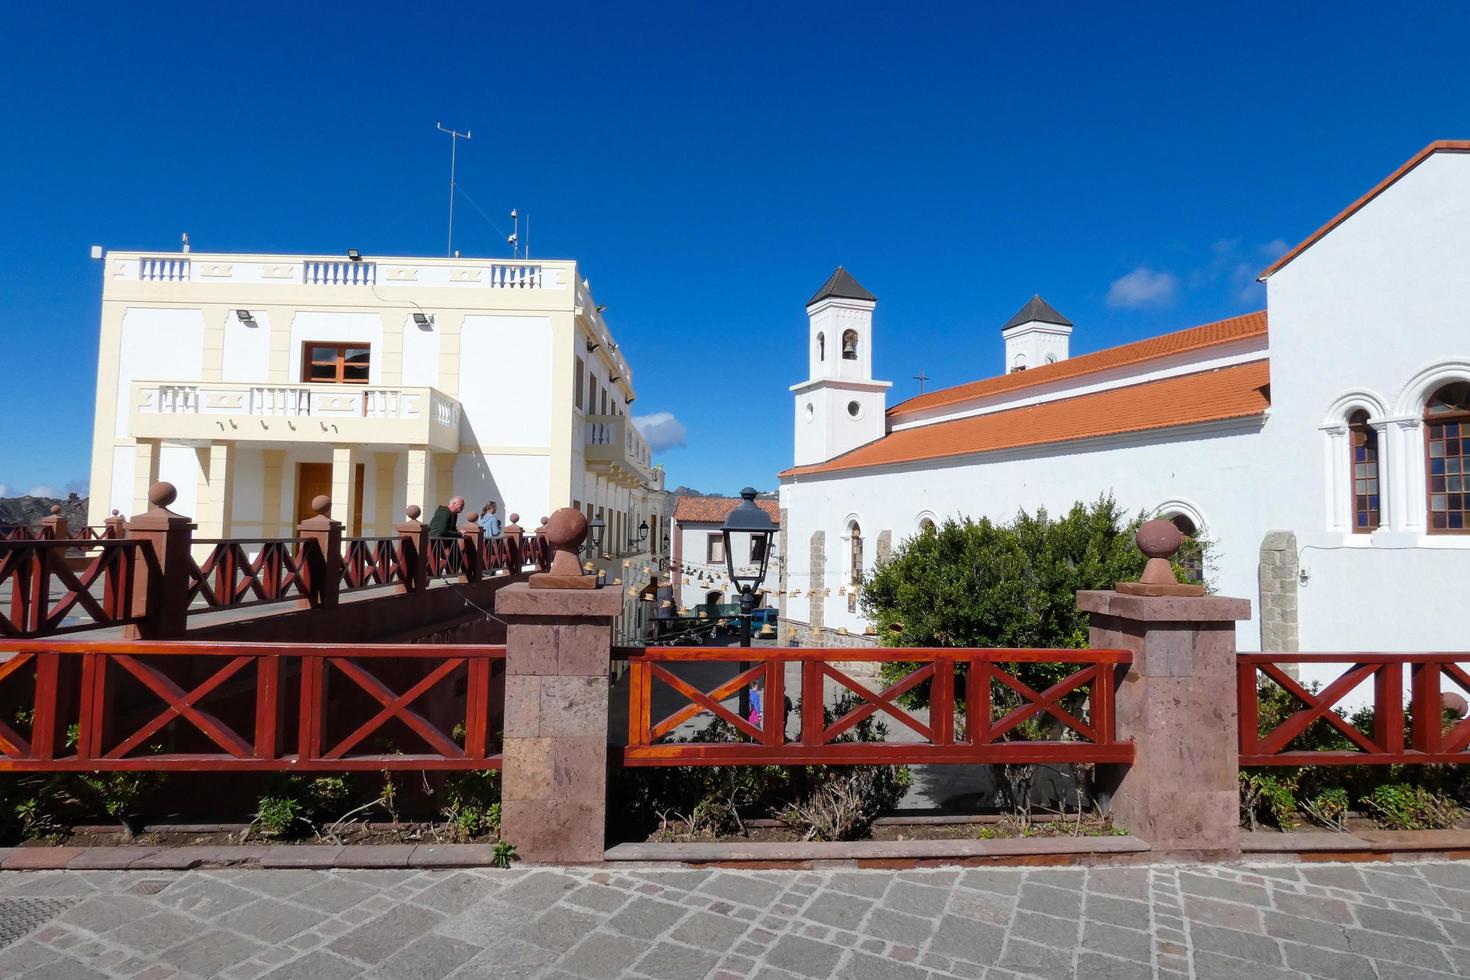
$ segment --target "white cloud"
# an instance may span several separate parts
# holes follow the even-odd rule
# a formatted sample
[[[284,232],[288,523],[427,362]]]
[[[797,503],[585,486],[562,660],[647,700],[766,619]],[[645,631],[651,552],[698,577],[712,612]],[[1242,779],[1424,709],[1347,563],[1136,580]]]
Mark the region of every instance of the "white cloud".
[[[1109,306],[1127,308],[1161,307],[1169,305],[1175,297],[1178,284],[1176,278],[1169,273],[1152,270],[1145,266],[1140,266],[1112,283],[1107,294],[1107,302]]]
[[[1282,239],[1276,238],[1259,246],[1259,250],[1268,260],[1273,261],[1280,257],[1288,251],[1290,246]]]
[[[57,497],[56,487],[48,485],[37,485],[29,489],[26,494],[33,497]]]
[[[7,495],[8,488],[6,484],[0,483],[0,497],[3,497]]]
[[[672,448],[685,446],[686,430],[683,424],[670,412],[657,412],[646,415],[633,417],[631,421],[656,453]]]

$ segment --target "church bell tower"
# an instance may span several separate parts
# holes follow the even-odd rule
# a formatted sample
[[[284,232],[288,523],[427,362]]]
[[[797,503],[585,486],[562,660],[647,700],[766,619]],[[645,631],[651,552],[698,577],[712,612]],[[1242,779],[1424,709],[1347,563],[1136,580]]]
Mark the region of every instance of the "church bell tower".
[[[795,398],[795,466],[824,462],[885,435],[886,392],[892,383],[872,379],[872,314],[878,300],[861,285],[840,265],[806,305],[809,322],[809,379],[790,388]]]

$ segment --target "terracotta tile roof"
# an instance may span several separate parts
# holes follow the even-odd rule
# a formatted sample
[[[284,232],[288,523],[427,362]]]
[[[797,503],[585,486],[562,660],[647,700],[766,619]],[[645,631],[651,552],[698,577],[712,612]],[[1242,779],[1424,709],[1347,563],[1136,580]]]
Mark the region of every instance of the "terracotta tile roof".
[[[1277,260],[1260,274],[1259,279],[1264,280],[1279,270],[1375,198],[1433,154],[1440,151],[1457,152],[1470,152],[1470,141],[1460,140],[1440,140],[1430,144],[1416,154],[1378,184]]]
[[[1071,358],[1055,363],[919,395],[889,409],[887,415],[894,416],[954,404],[985,396],[1016,390],[1135,364],[1267,333],[1267,311],[1259,311]]]
[[[730,513],[742,501],[737,497],[693,496],[681,496],[677,498],[673,517],[675,521],[687,523],[723,523]],[[779,502],[773,499],[757,499],[756,504],[779,524],[780,517]]]
[[[1269,365],[1265,359],[1239,365],[1159,380],[992,413],[896,431],[827,462],[788,469],[781,476],[796,476],[919,461],[1261,415],[1269,406]]]

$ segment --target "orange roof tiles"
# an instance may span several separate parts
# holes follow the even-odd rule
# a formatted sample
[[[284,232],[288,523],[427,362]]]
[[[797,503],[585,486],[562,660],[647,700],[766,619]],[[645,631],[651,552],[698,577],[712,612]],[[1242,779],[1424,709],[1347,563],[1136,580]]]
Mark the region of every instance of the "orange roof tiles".
[[[1038,404],[896,431],[829,461],[785,470],[780,476],[798,476],[943,458],[1261,415],[1269,406],[1269,365],[1265,359],[1244,364],[1055,400]]]
[[[981,397],[1025,388],[1115,368],[1123,367],[1267,333],[1267,311],[1260,311],[1215,322],[1072,358],[1055,363],[919,395],[889,409],[887,415],[892,416],[960,403]]]
[[[1430,144],[1416,154],[1378,184],[1277,260],[1260,274],[1260,279],[1264,280],[1279,270],[1387,189],[1433,154],[1440,151],[1459,152],[1470,152],[1470,141],[1458,140],[1440,140]]]
[[[675,521],[688,523],[694,522],[723,523],[733,509],[741,503],[741,498],[706,496],[681,496],[677,498],[673,517]],[[772,499],[757,499],[755,503],[778,523],[780,519],[779,502]]]

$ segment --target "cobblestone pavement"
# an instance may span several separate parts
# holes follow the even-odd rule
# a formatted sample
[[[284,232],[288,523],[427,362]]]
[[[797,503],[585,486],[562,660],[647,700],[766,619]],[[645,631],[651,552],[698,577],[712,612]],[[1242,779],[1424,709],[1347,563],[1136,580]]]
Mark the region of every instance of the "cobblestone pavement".
[[[356,976],[434,980],[438,978],[772,978],[1075,977],[1102,980],[1138,977],[1245,978],[1318,977],[1386,980],[1470,975],[1470,863],[883,871],[507,870],[6,872],[0,875],[0,922],[17,921],[29,932],[0,949],[0,978],[91,980],[101,977],[337,980]]]

